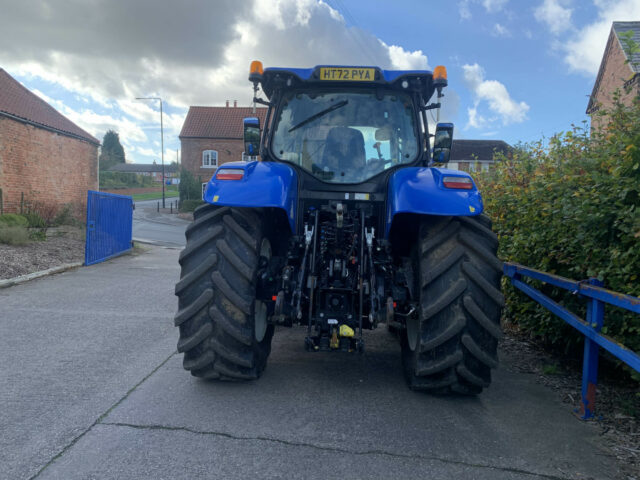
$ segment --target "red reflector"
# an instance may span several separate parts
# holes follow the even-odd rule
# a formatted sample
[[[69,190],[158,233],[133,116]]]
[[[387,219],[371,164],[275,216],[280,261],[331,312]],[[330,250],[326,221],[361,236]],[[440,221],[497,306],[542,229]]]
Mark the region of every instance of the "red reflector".
[[[473,183],[471,179],[467,177],[448,176],[443,178],[443,184],[446,188],[457,189],[465,189],[469,190],[473,188]]]
[[[275,296],[272,296],[272,301],[276,301],[277,300],[277,296],[273,295]]]
[[[217,171],[216,175],[216,179],[221,180],[241,180],[244,175],[244,170],[240,169],[222,168]]]
[[[397,302],[393,302],[393,307],[396,308],[397,306]]]

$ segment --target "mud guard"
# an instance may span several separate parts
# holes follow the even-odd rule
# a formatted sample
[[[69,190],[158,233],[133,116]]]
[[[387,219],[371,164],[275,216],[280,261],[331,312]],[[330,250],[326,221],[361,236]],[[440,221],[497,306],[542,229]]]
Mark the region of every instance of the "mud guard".
[[[408,167],[399,170],[390,177],[388,187],[387,208],[385,226],[385,237],[388,238],[395,215],[401,213],[411,213],[429,215],[460,216],[474,216],[483,213],[483,202],[480,194],[470,175],[462,171],[431,167]],[[472,190],[453,189],[446,188],[441,181],[444,176],[456,176],[470,178],[473,183]]]
[[[204,195],[204,201],[213,205],[240,207],[253,207],[260,208],[269,207],[282,209],[286,213],[292,233],[295,232],[295,221],[296,217],[298,188],[297,175],[293,168],[281,163],[251,161],[253,162],[231,162],[223,164],[216,172],[208,183]],[[244,174],[240,180],[220,180],[215,177],[221,169],[243,170]]]

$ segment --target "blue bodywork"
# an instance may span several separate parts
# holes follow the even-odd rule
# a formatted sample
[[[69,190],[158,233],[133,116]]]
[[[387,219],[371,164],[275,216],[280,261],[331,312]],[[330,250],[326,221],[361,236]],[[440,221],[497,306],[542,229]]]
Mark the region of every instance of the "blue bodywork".
[[[440,168],[415,166],[399,168],[389,176],[387,188],[385,226],[385,238],[389,236],[396,214],[409,213],[427,215],[468,216],[479,215],[483,210],[482,200],[474,182],[471,190],[445,188],[442,182],[443,176],[472,178],[465,172]],[[278,208],[285,212],[292,232],[296,234],[296,219],[298,204],[298,177],[295,168],[284,162],[227,162],[217,171],[233,169],[245,171],[241,180],[217,179],[215,174],[208,184],[203,199],[210,204],[239,207]],[[318,83],[317,73],[320,67],[338,67],[321,65],[311,68],[265,68],[261,83],[264,92],[269,98],[276,88],[288,88],[295,82]],[[434,91],[432,72],[425,70],[383,70],[376,67],[359,67],[358,68],[376,68],[377,81],[371,83],[394,85],[403,89],[407,86],[398,84],[399,80],[408,79],[422,88],[424,97],[429,99]],[[321,84],[343,83],[326,81]],[[257,120],[252,118],[244,122],[253,122]],[[327,190],[332,190],[328,184]]]
[[[444,176],[469,178],[473,181],[470,175],[462,171],[431,167],[408,167],[397,170],[390,178],[388,185],[387,207],[385,237],[388,237],[395,214],[410,213],[429,215],[458,216],[472,216],[481,214],[483,210],[483,204],[481,196],[475,184],[471,190],[454,189],[446,188],[441,181]]]
[[[352,66],[322,65],[318,65],[312,68],[290,68],[274,67],[266,68],[263,75],[268,75],[273,72],[291,73],[298,77],[301,80],[306,81],[311,79],[314,72],[321,67],[338,68],[353,68]],[[393,82],[399,78],[406,75],[426,75],[431,76],[433,72],[426,70],[381,70],[377,67],[373,66],[360,66],[356,68],[373,68],[380,71],[385,81],[389,83]]]
[[[321,68],[354,68],[350,66],[326,65],[318,65],[311,68],[292,68],[272,67],[264,69],[262,84],[263,91],[267,97],[271,97],[274,90],[274,80],[278,77],[292,77],[303,83],[309,83],[318,82],[318,78],[314,76]],[[432,72],[428,70],[385,70],[378,67],[370,66],[359,66],[356,68],[374,68],[379,74],[379,79],[372,83],[391,85],[404,78],[419,78],[431,85]],[[323,81],[322,84],[342,83],[338,81]],[[433,92],[433,86],[430,86],[430,91]],[[427,93],[427,98],[431,96],[431,93]],[[425,89],[427,84],[425,82]]]
[[[442,183],[443,176],[455,176],[471,178],[466,172],[432,167],[407,167],[398,170],[389,177],[388,189],[385,237],[388,237],[395,215],[402,213],[411,213],[429,215],[466,216],[479,215],[484,210],[481,196],[474,183],[472,190],[458,190],[446,188]],[[292,233],[296,231],[295,221],[297,210],[298,185],[296,171],[285,163],[252,161],[224,163],[225,171],[231,169],[243,170],[244,174],[242,180],[217,180],[215,174],[207,185],[204,200],[209,204],[239,207],[270,207],[282,209],[286,213]]]
[[[205,189],[204,201],[211,204],[238,207],[269,207],[280,208],[286,213],[292,232],[295,232],[295,217],[297,205],[298,188],[297,175],[293,168],[283,163],[251,161],[253,162],[232,162],[226,163],[220,168],[244,170],[244,177],[240,180],[217,180],[215,173]]]

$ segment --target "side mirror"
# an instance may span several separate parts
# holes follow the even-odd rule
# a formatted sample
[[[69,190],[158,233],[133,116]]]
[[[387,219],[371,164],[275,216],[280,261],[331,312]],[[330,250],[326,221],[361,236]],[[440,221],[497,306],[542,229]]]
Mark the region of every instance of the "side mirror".
[[[258,118],[254,117],[248,117],[243,120],[243,134],[245,155],[250,156],[255,156],[259,154],[260,144],[260,123]]]
[[[433,151],[433,162],[438,163],[447,163],[450,159],[454,125],[451,123],[438,123],[436,127]]]

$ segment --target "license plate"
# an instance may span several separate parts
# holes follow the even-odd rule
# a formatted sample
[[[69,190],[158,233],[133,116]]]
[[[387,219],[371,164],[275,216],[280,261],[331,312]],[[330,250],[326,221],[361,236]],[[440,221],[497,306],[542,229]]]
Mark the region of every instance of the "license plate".
[[[375,81],[375,68],[347,68],[325,67],[320,67],[320,80],[337,81]]]

